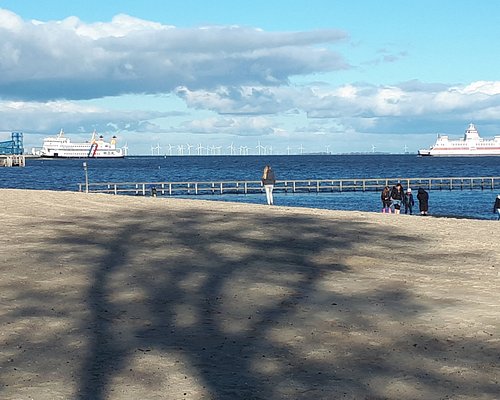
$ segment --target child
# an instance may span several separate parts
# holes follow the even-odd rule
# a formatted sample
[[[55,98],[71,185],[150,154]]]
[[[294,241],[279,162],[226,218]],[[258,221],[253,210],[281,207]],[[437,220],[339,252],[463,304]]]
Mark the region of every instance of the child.
[[[414,199],[413,197],[411,188],[408,188],[407,191],[404,201],[405,210],[405,214],[407,214],[409,212],[410,215],[412,215],[412,209],[415,203],[414,204]]]
[[[382,206],[383,204],[382,212],[385,213],[391,213],[391,207],[392,203],[391,198],[391,191],[390,189],[387,185],[383,190],[381,196]]]

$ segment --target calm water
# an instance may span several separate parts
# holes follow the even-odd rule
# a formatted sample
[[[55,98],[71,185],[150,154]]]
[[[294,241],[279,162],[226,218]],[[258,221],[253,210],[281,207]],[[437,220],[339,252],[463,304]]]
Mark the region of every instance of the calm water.
[[[500,176],[500,157],[479,157],[421,158],[414,155],[375,155],[258,156],[162,157],[128,157],[124,159],[50,160],[28,159],[24,168],[0,168],[0,188],[46,189],[53,190],[78,190],[78,184],[84,181],[83,161],[87,162],[90,182],[130,182],[232,180],[259,180],[264,165],[268,163],[273,166],[278,179],[399,178]],[[435,216],[446,216],[450,215],[483,219],[494,219],[492,208],[497,192],[476,190],[445,191],[430,191],[430,213]],[[380,193],[374,192],[356,193],[290,194],[275,194],[275,203],[281,205],[380,212]],[[265,195],[210,195],[195,197],[224,201],[236,201],[254,203],[265,203]],[[416,202],[416,188],[413,188]]]

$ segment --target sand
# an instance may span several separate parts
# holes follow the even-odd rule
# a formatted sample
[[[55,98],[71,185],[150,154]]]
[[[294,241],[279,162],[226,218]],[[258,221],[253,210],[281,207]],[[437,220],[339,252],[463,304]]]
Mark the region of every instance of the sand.
[[[310,209],[165,198],[131,197],[67,192],[0,190],[2,230],[0,252],[0,398],[6,399],[344,399],[500,399],[500,256],[498,251],[500,222]]]

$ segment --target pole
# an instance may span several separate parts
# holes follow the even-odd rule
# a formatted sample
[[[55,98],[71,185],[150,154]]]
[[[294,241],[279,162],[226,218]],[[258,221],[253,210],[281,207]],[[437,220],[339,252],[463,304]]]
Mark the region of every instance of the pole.
[[[83,166],[85,175],[85,192],[88,193],[89,191],[88,173],[87,167],[87,163],[85,162],[83,162]]]

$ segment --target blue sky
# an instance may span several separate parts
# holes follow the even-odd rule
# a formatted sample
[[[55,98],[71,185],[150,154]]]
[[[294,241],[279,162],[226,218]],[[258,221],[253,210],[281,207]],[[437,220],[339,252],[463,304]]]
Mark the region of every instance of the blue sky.
[[[58,1],[0,0],[0,112],[0,138],[8,137],[11,131],[24,131],[25,148],[42,145],[43,137],[63,130],[74,139],[87,139],[94,129],[108,137],[116,135],[121,145],[127,144],[130,154],[151,154],[151,148],[159,145],[161,154],[184,152],[210,148],[224,154],[246,150],[256,155],[258,143],[274,154],[329,151],[334,153],[375,151],[394,152],[414,152],[433,143],[438,132],[460,137],[470,121],[475,123],[483,137],[500,135],[500,2],[455,0],[427,1],[263,1],[109,1]]]

